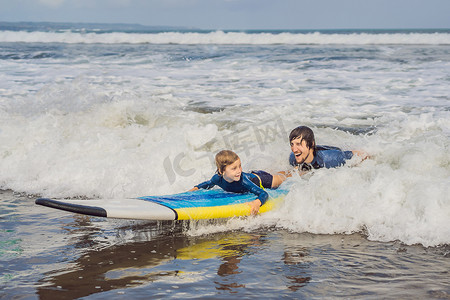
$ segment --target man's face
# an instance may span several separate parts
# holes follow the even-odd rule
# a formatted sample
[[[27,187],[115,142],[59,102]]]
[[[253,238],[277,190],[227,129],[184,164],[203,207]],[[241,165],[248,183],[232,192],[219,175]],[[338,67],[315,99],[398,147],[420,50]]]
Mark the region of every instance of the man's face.
[[[310,155],[311,149],[306,146],[306,141],[301,138],[303,137],[299,137],[292,140],[290,145],[291,147],[291,151],[294,153],[297,164],[303,164],[308,157]]]

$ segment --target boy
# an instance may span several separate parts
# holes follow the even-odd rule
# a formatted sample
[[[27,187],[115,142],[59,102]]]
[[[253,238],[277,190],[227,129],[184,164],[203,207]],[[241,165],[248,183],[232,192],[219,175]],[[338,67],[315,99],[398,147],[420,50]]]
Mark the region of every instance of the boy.
[[[200,189],[209,189],[216,185],[229,192],[240,193],[245,193],[250,192],[256,195],[258,198],[250,203],[252,216],[258,213],[259,207],[265,203],[268,198],[268,193],[263,189],[266,188],[276,189],[286,178],[282,174],[273,175],[263,171],[253,171],[249,173],[242,172],[242,168],[240,159],[238,155],[232,151],[228,150],[223,150],[216,154],[215,161],[217,168],[216,174],[209,180],[199,184],[189,191],[194,191]]]

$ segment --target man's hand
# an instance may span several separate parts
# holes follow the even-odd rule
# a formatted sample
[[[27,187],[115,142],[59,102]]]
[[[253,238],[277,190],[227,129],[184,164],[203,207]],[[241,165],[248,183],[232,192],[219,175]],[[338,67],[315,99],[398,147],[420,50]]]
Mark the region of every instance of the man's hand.
[[[353,154],[358,156],[361,160],[362,161],[364,161],[366,159],[370,158],[370,157],[366,152],[358,150],[352,150],[352,152]]]

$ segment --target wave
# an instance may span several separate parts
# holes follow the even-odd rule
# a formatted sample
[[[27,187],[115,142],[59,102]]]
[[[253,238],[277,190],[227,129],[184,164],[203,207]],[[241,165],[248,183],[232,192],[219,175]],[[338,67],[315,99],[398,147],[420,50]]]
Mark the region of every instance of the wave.
[[[84,82],[76,82],[71,88],[59,92],[53,87],[44,87],[35,103],[40,104],[36,109],[28,103],[26,110],[41,110],[29,118],[14,112],[0,111],[0,168],[9,172],[0,173],[0,188],[49,197],[128,198],[145,195],[165,195],[188,190],[194,185],[207,179],[214,173],[213,155],[225,146],[236,150],[245,162],[244,168],[248,170],[261,169],[270,171],[287,170],[289,149],[286,143],[287,130],[294,127],[288,120],[295,119],[292,106],[278,107],[278,113],[286,117],[267,121],[267,115],[255,107],[248,107],[244,113],[247,117],[237,116],[236,107],[231,107],[212,114],[202,114],[186,108],[177,97],[127,99],[111,101],[105,98],[101,89],[89,90]],[[374,157],[362,162],[355,159],[339,169],[321,169],[302,177],[296,176],[290,179],[290,192],[281,208],[261,220],[263,226],[275,226],[294,232],[325,234],[364,232],[370,240],[383,241],[398,240],[407,244],[421,244],[427,247],[450,244],[450,230],[447,225],[450,200],[448,196],[449,160],[449,141],[441,132],[448,132],[450,124],[449,112],[437,111],[418,115],[389,114],[374,121],[386,125],[370,136],[348,134],[325,128],[317,128],[318,135],[324,141],[340,140],[338,145],[360,145]],[[259,136],[263,133],[268,135],[263,139]],[[232,127],[221,128],[225,123]],[[254,122],[264,119],[260,124]]]
[[[330,44],[359,45],[392,45],[396,44],[413,45],[450,45],[450,33],[437,32],[433,33],[347,33],[324,33],[320,32],[300,33],[283,32],[279,33],[269,33],[265,32],[259,33],[231,32],[216,31],[207,33],[191,32],[170,32],[148,33],[133,33],[117,32],[103,33],[87,32],[89,33],[67,31],[63,32],[39,32],[17,31],[0,31],[0,42],[47,43],[90,44],[184,44],[230,44],[237,45],[241,44],[260,45],[288,44],[297,45],[326,45]]]

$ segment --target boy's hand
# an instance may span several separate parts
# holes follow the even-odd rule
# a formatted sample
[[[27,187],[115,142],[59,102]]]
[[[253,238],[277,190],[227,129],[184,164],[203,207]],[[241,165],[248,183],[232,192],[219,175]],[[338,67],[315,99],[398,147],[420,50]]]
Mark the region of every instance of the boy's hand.
[[[253,215],[253,216],[257,214],[261,205],[261,201],[258,199],[257,199],[253,201],[249,203],[249,204],[251,208],[251,215]]]

